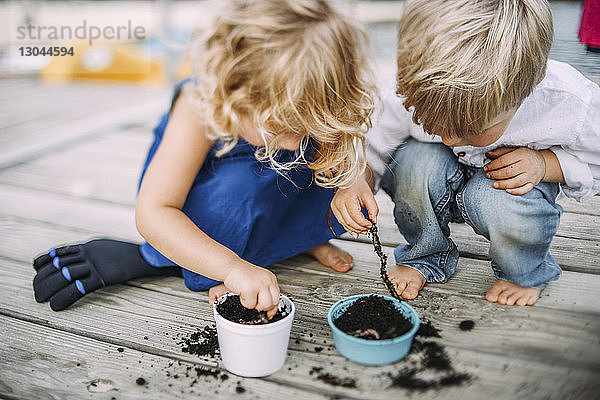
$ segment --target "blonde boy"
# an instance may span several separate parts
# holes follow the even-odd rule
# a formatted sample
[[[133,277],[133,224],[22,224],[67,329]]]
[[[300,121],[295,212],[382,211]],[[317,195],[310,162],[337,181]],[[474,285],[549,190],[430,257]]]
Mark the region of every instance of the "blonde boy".
[[[379,213],[371,190],[381,185],[395,203],[395,222],[408,243],[395,248],[396,266],[390,270],[390,277],[403,297],[413,299],[427,282],[443,282],[453,274],[458,261],[458,250],[450,238],[449,222],[466,222],[479,234],[490,240],[491,265],[497,280],[486,296],[487,300],[509,305],[533,305],[548,282],[559,278],[562,270],[549,253],[550,243],[557,230],[562,209],[555,201],[559,194],[581,200],[600,192],[600,88],[567,64],[547,60],[553,37],[552,18],[548,3],[543,0],[418,0],[408,2],[399,24],[397,64],[397,95],[387,98],[381,120],[369,135],[367,150],[368,170],[353,187],[338,191],[332,202],[332,209],[347,230],[360,233],[370,225],[360,212],[361,206],[366,206],[372,219]]]

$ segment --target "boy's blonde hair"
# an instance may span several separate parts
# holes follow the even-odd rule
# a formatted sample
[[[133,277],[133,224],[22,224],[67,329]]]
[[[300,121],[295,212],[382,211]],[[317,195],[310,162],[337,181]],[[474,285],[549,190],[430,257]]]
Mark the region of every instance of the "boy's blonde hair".
[[[342,187],[350,185],[364,169],[364,162],[358,150],[364,151],[364,134],[371,125],[375,89],[367,75],[366,33],[360,26],[335,10],[324,0],[232,0],[225,5],[225,10],[208,31],[198,35],[192,48],[192,56],[197,82],[192,93],[198,110],[211,138],[223,140],[224,144],[218,155],[224,154],[234,146],[242,129],[242,117],[248,118],[261,135],[266,145],[257,151],[256,156],[260,161],[269,161],[274,168],[280,172],[307,162],[305,155],[312,140],[315,148],[308,165],[314,169],[317,184],[326,187]],[[297,139],[301,145],[295,162],[282,164],[276,158],[278,144],[290,138]]]
[[[413,121],[422,124],[426,131],[434,134],[464,137],[481,133],[492,120],[510,109],[519,105],[543,78],[553,37],[552,15],[546,0],[415,0],[407,3],[399,23],[397,62],[397,93],[405,97],[404,103],[407,110],[414,106]]]

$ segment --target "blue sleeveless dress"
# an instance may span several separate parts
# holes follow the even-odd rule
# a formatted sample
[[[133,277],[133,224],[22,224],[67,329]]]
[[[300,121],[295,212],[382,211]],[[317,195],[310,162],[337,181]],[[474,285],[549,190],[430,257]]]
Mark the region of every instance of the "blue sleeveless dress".
[[[213,239],[232,250],[243,259],[253,264],[265,267],[310,249],[334,237],[327,222],[327,211],[334,194],[333,190],[315,185],[313,171],[304,166],[286,172],[284,177],[268,167],[268,163],[259,162],[254,155],[257,148],[241,138],[232,150],[220,157],[215,156],[221,143],[216,142],[194,180],[182,210],[200,229]],[[201,291],[222,283],[182,268],[182,273],[187,287],[193,291]],[[176,265],[146,242],[140,245],[141,254],[151,265],[159,267]],[[140,184],[147,168],[161,142],[169,117],[168,111],[154,129],[154,139],[143,168]],[[281,150],[277,159],[282,162],[294,160],[295,151]],[[331,213],[331,224],[337,236],[346,232]],[[172,104],[179,94],[184,81],[177,85]]]

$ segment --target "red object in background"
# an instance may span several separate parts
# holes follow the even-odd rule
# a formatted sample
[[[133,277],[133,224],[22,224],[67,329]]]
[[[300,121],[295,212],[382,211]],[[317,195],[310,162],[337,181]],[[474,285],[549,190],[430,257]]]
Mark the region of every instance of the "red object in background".
[[[585,0],[579,33],[580,40],[589,47],[598,48],[600,49],[600,0]]]

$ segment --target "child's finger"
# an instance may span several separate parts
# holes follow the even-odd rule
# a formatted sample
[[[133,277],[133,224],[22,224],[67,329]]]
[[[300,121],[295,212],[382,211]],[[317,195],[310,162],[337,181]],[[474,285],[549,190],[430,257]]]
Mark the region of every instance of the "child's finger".
[[[513,158],[511,154],[509,154],[502,157],[497,158],[484,166],[483,169],[486,171],[496,170],[502,168],[506,167],[515,163],[519,161],[519,158],[515,157],[514,156]]]
[[[267,311],[267,317],[268,319],[272,319],[277,313],[278,312],[278,308],[276,307],[273,308]]]
[[[370,195],[372,196],[368,196],[365,200],[365,207],[367,208],[370,219],[375,223],[377,223],[377,218],[379,211],[378,205],[376,201],[374,196]],[[370,221],[368,227],[372,225],[371,224]]]
[[[343,208],[341,211],[342,217],[344,221],[346,226],[350,228],[349,232],[360,233],[365,229],[358,224],[357,224],[350,215],[347,209]]]
[[[527,177],[525,173],[522,173],[518,175],[509,179],[495,181],[492,186],[496,189],[511,189],[518,188],[524,185],[528,182]]]
[[[279,290],[277,287],[277,295],[273,296],[274,293],[271,290],[270,294],[273,304],[271,308],[266,310],[267,314],[267,318],[269,319],[273,318],[278,311],[279,305],[280,296],[279,295]]]
[[[515,150],[517,147],[501,147],[490,151],[486,153],[486,157],[490,158],[491,159],[495,159],[502,156],[503,155],[511,152]]]
[[[280,298],[280,291],[279,287],[275,287],[271,286],[269,289],[274,303],[275,304],[278,306],[279,306]]]
[[[342,226],[346,232],[352,236],[353,237],[358,238],[358,233],[356,233],[353,229],[348,226],[344,224],[342,224]]]
[[[361,210],[361,207],[357,201],[355,206],[348,210],[350,216],[355,225],[359,227],[360,233],[365,231],[372,225],[365,217]]]
[[[497,180],[508,179],[514,177],[523,172],[521,167],[520,167],[518,161],[517,163],[511,164],[504,167],[492,170],[486,172],[486,177],[490,179]]]
[[[346,215],[337,208],[334,209],[333,203],[330,209],[334,212],[333,213],[342,227],[343,227],[345,231],[352,235],[356,233],[354,229],[348,225],[347,220],[350,219],[349,216],[344,216]]]
[[[267,311],[272,310],[273,306],[274,308],[274,302],[269,289],[264,288],[266,289],[261,290],[258,295],[258,302],[255,308],[259,311]]]
[[[251,293],[240,293],[240,301],[243,306],[248,309],[255,309],[257,306],[258,302],[257,298],[258,294],[253,292]]]
[[[534,187],[533,183],[529,182],[526,183],[526,184],[518,188],[506,189],[506,192],[512,195],[523,195],[527,193],[533,189]]]

